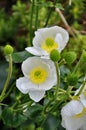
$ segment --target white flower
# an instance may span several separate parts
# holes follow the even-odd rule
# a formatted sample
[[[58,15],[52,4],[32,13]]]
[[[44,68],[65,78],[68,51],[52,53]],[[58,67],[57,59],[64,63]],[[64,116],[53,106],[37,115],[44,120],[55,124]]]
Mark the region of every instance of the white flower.
[[[38,57],[31,57],[27,59],[22,63],[22,71],[24,75],[24,77],[22,77],[16,80],[16,85],[19,90],[24,94],[30,93],[29,94],[30,98],[36,102],[40,101],[44,96],[45,92],[45,91],[50,89],[55,85],[56,85],[57,80],[56,71],[54,64],[51,60],[47,59],[49,60],[45,59],[42,59]]]
[[[63,50],[67,43],[69,39],[69,37],[68,32],[64,29],[58,26],[56,26],[52,27],[39,29],[35,32],[35,36],[33,40],[33,47],[27,47],[26,50],[34,55],[48,57],[49,59],[49,53],[54,49],[56,49],[60,52]]]
[[[66,130],[86,130],[86,109],[83,104],[82,104],[80,100],[73,100],[71,101],[63,107],[61,111],[62,119],[62,125],[65,129],[66,127]]]

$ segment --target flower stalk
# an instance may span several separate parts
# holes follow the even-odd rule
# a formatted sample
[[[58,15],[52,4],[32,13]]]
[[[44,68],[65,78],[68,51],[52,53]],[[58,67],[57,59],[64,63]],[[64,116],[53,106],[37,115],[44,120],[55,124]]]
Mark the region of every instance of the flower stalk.
[[[57,62],[54,62],[56,68],[57,76],[57,85],[56,89],[55,98],[57,98],[58,90],[60,86],[60,76],[58,64]]]
[[[9,65],[9,69],[7,79],[5,83],[4,88],[0,96],[0,102],[2,102],[5,96],[5,93],[9,84],[11,78],[12,72],[12,58],[11,54],[8,55]]]
[[[82,92],[86,84],[86,79],[85,79],[79,91],[76,96],[79,96]]]
[[[32,30],[33,20],[34,8],[34,4],[35,0],[32,0],[31,10],[30,23],[30,47],[32,44],[32,38],[33,34],[32,36]]]

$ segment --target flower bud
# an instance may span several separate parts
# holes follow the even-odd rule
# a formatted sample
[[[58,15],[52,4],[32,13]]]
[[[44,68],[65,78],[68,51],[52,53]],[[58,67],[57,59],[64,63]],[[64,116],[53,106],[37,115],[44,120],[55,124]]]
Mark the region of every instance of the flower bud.
[[[50,55],[50,59],[55,62],[60,60],[60,52],[59,54],[58,50],[55,50],[55,49],[51,51]]]
[[[9,45],[7,45],[4,47],[4,51],[5,55],[12,54],[13,52],[13,47]]]
[[[78,75],[74,73],[70,74],[69,74],[67,78],[68,84],[71,86],[73,86],[77,84],[78,80]]]
[[[76,60],[76,53],[71,51],[67,52],[66,51],[63,55],[64,60],[65,58],[66,63],[70,65],[71,64]]]

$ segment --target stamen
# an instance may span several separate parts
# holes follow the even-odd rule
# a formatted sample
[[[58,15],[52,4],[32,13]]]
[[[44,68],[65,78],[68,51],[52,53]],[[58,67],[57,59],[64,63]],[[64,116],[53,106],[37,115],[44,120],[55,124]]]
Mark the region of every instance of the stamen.
[[[55,39],[50,38],[46,38],[45,42],[42,44],[41,48],[49,53],[53,50],[57,48],[58,48],[58,44],[53,40]]]
[[[30,72],[29,77],[30,75],[30,79],[33,83],[37,84],[40,84],[46,81],[46,79],[48,75],[48,74],[46,70],[46,69],[39,67],[35,67],[37,68],[33,68]]]

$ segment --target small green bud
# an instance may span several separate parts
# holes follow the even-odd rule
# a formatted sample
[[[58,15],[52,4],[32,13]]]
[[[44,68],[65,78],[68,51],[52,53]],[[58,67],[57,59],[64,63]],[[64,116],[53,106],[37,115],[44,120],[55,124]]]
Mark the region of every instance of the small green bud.
[[[65,52],[62,57],[63,57],[68,65],[72,64],[76,59],[76,53],[72,51],[68,51],[70,52]]]
[[[78,80],[78,75],[74,73],[70,74],[69,74],[67,78],[68,84],[71,86],[73,86],[77,84]]]
[[[9,45],[7,45],[4,47],[4,51],[5,55],[12,54],[13,52],[13,47]]]
[[[50,54],[50,59],[55,62],[60,60],[60,52],[59,54],[58,50],[52,50]]]

